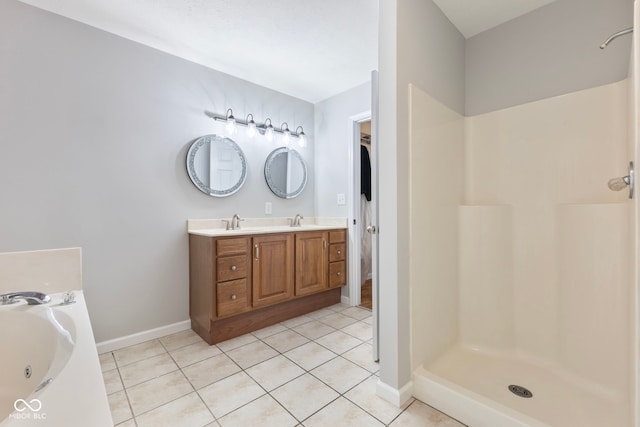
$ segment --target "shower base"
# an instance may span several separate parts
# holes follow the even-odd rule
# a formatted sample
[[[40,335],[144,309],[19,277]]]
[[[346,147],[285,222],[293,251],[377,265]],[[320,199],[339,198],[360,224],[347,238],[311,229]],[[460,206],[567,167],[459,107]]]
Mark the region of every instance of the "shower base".
[[[430,365],[419,367],[414,373],[414,396],[468,425],[475,427],[560,426],[600,427],[605,426],[630,426],[629,398],[622,393],[616,393],[575,377],[564,370],[544,367],[513,356],[487,353],[463,347],[454,347]],[[509,391],[510,384],[525,387],[533,393],[533,398],[524,398]]]

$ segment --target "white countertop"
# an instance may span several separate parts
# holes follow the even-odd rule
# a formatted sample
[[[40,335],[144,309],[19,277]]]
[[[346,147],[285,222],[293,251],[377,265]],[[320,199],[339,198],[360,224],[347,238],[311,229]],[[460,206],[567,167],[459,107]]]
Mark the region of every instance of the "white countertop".
[[[290,226],[290,218],[248,218],[240,222],[240,229],[230,230],[226,230],[226,219],[188,220],[187,228],[189,234],[192,234],[213,237],[245,235],[265,234],[337,229],[343,229],[347,227],[347,222],[346,218],[315,218],[301,219],[301,226],[294,227]]]

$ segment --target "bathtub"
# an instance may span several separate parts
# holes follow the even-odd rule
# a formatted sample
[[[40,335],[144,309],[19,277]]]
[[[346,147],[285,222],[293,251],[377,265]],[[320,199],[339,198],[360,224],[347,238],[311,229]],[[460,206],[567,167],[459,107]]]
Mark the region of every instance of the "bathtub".
[[[0,426],[73,426],[112,427],[112,422],[94,339],[82,291],[75,291],[76,303],[61,306],[62,294],[52,294],[49,304],[29,306],[23,301],[12,305],[0,306],[0,388]]]

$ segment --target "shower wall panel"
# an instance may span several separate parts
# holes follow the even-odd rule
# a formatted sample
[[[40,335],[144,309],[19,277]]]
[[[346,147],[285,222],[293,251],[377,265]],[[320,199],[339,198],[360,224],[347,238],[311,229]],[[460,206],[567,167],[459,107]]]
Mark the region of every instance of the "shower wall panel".
[[[457,341],[458,324],[458,206],[462,203],[463,189],[463,166],[464,118],[415,86],[409,85],[410,109],[410,168],[408,172],[410,176],[410,259],[412,352],[412,371],[426,360],[432,360]]]
[[[509,350],[514,347],[514,337],[513,262],[512,252],[513,226],[511,205],[496,205],[494,206],[460,206],[459,211],[459,245],[460,262],[459,269],[460,341],[474,348]]]
[[[480,287],[487,291],[481,301],[493,300],[502,320],[506,315],[501,305],[512,297],[511,329],[490,327],[503,338],[493,337],[477,324],[461,330],[460,343],[501,351],[513,336],[511,351],[535,363],[560,365],[579,376],[604,384],[620,384],[618,367],[607,368],[606,355],[619,364],[628,359],[617,352],[627,350],[628,334],[604,333],[604,325],[627,331],[624,327],[629,315],[629,305],[620,299],[621,289],[630,289],[628,252],[622,241],[628,233],[628,221],[620,213],[629,208],[626,191],[612,192],[607,187],[608,179],[626,175],[629,156],[627,141],[627,107],[628,85],[627,80],[465,119],[465,205],[511,205],[512,259],[502,264],[503,272],[496,271],[500,264],[494,263],[489,276],[483,273],[475,280],[473,272],[482,272],[487,266],[487,255],[467,255],[461,263],[460,301],[470,301]],[[480,247],[473,241],[480,231],[470,230],[468,225],[461,230],[462,253],[477,251]],[[460,319],[475,319],[480,323],[484,321],[476,304],[461,304]],[[486,246],[504,252],[504,230],[496,227]],[[503,211],[487,209],[482,224],[498,223]],[[483,285],[488,277],[511,278],[512,284]],[[491,322],[497,322],[496,317],[484,315]],[[599,346],[606,346],[606,350],[594,350]]]
[[[565,369],[578,377],[596,382],[598,386],[619,391],[628,391],[630,375],[629,338],[631,322],[628,304],[631,296],[630,233],[630,203],[612,203],[608,204],[564,204],[557,207],[558,251],[558,321],[558,338],[559,362]]]

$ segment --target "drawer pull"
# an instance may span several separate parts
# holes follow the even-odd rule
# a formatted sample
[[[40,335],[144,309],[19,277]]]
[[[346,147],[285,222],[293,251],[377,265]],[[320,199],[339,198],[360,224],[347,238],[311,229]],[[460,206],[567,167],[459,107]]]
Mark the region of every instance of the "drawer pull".
[[[339,249],[337,252],[338,255],[341,255],[341,251]]]
[[[238,270],[237,269],[237,266],[233,265],[232,267],[231,265],[231,270],[234,271]]]
[[[238,297],[234,294],[232,295],[231,296],[231,300],[236,300],[237,298]]]
[[[339,276],[341,275],[341,272],[338,272],[336,273],[338,277]]]

